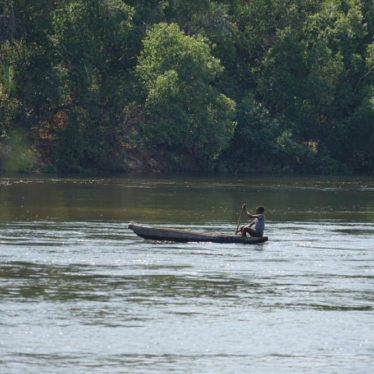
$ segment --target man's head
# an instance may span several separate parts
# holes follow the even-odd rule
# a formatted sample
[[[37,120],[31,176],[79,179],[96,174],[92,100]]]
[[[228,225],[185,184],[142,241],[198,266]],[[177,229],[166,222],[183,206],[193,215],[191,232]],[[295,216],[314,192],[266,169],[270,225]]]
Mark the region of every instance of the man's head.
[[[256,214],[263,214],[265,209],[264,208],[263,206],[259,206],[257,207],[256,208]]]

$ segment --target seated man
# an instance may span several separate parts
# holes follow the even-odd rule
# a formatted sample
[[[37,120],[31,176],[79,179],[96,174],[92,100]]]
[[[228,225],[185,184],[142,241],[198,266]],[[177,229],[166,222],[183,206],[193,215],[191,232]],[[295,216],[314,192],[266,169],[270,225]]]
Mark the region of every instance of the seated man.
[[[240,228],[236,230],[235,234],[236,234],[241,231],[242,236],[246,236],[247,232],[248,233],[253,237],[262,237],[264,232],[265,224],[264,207],[260,206],[259,205],[256,209],[255,214],[250,214],[246,208],[246,204],[243,204],[242,208],[244,212],[245,212],[247,216],[254,219],[250,224],[241,226]],[[254,226],[254,228],[251,227]]]

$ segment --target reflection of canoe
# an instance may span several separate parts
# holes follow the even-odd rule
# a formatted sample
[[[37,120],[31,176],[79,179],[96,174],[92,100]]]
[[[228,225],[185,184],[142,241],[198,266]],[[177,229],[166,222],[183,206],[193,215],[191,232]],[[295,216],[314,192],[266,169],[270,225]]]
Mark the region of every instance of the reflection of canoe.
[[[245,237],[241,236],[203,233],[187,231],[187,230],[164,228],[150,226],[138,225],[132,222],[128,226],[128,228],[134,231],[139,236],[145,239],[148,239],[160,241],[189,242],[204,242],[227,243],[236,243],[255,244],[264,242],[268,240],[268,237]]]

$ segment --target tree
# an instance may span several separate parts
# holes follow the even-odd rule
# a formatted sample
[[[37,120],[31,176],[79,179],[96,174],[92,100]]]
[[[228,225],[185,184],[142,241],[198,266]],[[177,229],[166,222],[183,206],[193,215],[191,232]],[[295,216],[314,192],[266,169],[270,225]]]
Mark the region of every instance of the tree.
[[[280,134],[280,126],[277,120],[273,118],[267,109],[261,103],[257,102],[252,94],[248,94],[238,105],[237,109],[236,118],[238,122],[235,133],[229,148],[222,155],[222,163],[226,165],[226,169],[233,173],[240,173],[271,172],[275,169],[280,166],[279,159],[279,150],[277,144],[277,138]]]
[[[222,68],[218,60],[211,55],[211,51],[207,40],[200,36],[186,36],[176,24],[159,23],[152,28],[143,42],[144,48],[139,58],[136,70],[144,95],[145,120],[143,126],[143,135],[147,144],[161,151],[167,151],[170,157],[175,159],[178,167],[188,162],[193,164],[200,163],[207,165],[211,161],[217,158],[221,151],[226,148],[233,134],[235,124],[233,120],[235,105],[233,101],[218,91],[214,86],[214,82],[218,74],[222,72]]]
[[[37,0],[2,0],[0,4],[0,163],[24,170],[30,169],[30,148],[39,159],[38,165],[51,164],[51,168],[63,171],[98,170],[123,171],[129,158],[135,164],[157,152],[161,168],[198,169],[205,170],[214,163],[240,169],[264,171],[286,170],[300,172],[373,171],[374,67],[374,6],[372,0],[138,0]]]
[[[64,169],[69,165],[73,165],[74,158],[79,168],[115,169],[119,168],[124,156],[121,144],[124,130],[121,126],[123,110],[129,100],[129,91],[128,87],[131,80],[128,72],[131,65],[131,55],[129,51],[129,39],[131,35],[133,10],[120,0],[107,0],[103,1],[89,0],[79,0],[69,2],[55,11],[53,15],[53,33],[51,37],[60,63],[56,66],[62,82],[59,87],[61,95],[61,109],[68,112],[64,119],[65,124],[56,124],[55,149],[55,162]],[[72,160],[64,161],[64,155],[68,154],[66,147],[75,147],[79,142],[79,149],[71,150],[70,154],[75,155],[78,151],[79,157],[72,156]],[[69,142],[72,132],[76,138],[74,143]],[[72,130],[71,127],[80,127]]]

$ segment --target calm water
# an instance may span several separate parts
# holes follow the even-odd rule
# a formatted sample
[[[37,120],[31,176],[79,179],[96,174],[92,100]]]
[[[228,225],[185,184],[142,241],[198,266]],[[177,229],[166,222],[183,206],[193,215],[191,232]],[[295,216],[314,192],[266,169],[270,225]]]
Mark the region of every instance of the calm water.
[[[374,178],[290,178],[214,179],[173,178],[165,179],[52,179],[34,178],[0,178],[0,373],[169,373],[372,373],[374,359]],[[180,244],[145,241],[126,229],[129,221],[223,233],[234,232],[241,204],[245,201],[250,208],[262,203],[266,209],[268,242],[260,245],[194,243]]]

